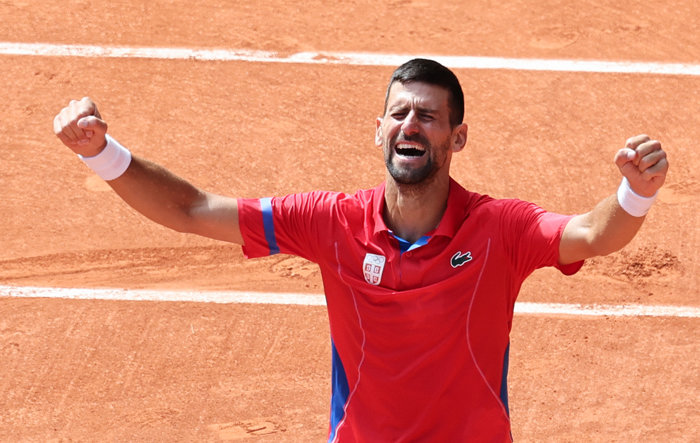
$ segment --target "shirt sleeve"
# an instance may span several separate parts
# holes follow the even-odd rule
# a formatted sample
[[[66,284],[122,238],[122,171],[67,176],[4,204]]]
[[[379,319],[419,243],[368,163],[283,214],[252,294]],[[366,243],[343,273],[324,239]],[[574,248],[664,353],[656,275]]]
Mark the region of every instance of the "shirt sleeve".
[[[506,200],[502,220],[504,243],[508,246],[513,265],[521,276],[527,276],[536,269],[547,266],[554,266],[566,275],[575,274],[582,267],[584,260],[566,265],[559,265],[559,245],[565,227],[574,216],[548,212],[534,204],[518,200]]]
[[[279,253],[296,255],[316,262],[324,239],[329,235],[323,235],[322,228],[332,226],[333,203],[337,197],[337,193],[316,191],[308,193],[294,194],[286,196],[256,199],[238,198],[239,224],[244,243],[242,249],[245,256],[251,258],[273,255]]]

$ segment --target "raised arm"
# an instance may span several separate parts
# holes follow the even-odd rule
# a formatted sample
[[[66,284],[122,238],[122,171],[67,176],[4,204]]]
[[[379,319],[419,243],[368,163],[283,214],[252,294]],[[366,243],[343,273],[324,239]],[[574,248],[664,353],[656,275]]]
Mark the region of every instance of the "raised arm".
[[[617,251],[631,241],[643,223],[646,212],[664,182],[668,168],[668,161],[660,143],[643,134],[628,139],[625,147],[616,153],[615,162],[624,178],[618,192],[601,201],[591,211],[573,218],[565,228],[560,244],[560,264],[568,264],[595,256],[604,255]]]
[[[236,199],[212,194],[199,189],[161,166],[131,154],[112,140],[110,150],[105,150],[108,144],[107,125],[102,119],[94,102],[86,97],[79,101],[73,101],[54,118],[54,132],[65,145],[88,162],[96,163],[101,166],[107,164],[107,171],[101,174],[116,193],[127,203],[139,212],[153,221],[180,232],[193,233],[215,239],[243,244],[239,227],[237,203]],[[109,154],[109,158],[105,158],[105,154]]]

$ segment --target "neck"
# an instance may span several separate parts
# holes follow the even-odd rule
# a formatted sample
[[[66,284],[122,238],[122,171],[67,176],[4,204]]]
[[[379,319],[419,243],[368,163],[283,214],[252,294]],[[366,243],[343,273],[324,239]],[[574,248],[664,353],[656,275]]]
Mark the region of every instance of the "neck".
[[[387,174],[387,178],[385,190],[385,206],[383,215],[385,223],[396,235],[412,243],[416,241],[430,231],[437,227],[446,209],[449,190],[449,176],[436,177],[428,183],[423,183],[412,185],[406,185],[395,182],[391,176]]]

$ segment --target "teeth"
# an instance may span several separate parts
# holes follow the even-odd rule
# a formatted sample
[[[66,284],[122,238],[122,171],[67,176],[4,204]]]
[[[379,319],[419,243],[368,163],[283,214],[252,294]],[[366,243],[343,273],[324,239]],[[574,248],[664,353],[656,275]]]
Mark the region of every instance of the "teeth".
[[[425,154],[425,149],[421,146],[416,144],[406,143],[400,143],[396,145],[396,149],[397,154],[403,157],[421,157]]]
[[[397,144],[396,148],[399,149],[405,150],[406,149],[412,149],[422,151],[426,150],[422,147],[422,146],[414,144],[399,143],[401,144]]]

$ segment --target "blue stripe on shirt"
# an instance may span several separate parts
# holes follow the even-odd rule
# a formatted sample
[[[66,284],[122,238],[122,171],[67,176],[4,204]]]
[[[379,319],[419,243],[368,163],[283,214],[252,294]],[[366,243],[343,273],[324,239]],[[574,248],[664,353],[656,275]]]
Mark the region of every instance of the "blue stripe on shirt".
[[[341,360],[332,339],[331,338],[332,350],[332,396],[331,400],[330,431],[328,442],[332,442],[335,437],[338,426],[344,417],[346,404],[349,394],[349,387],[346,374]]]
[[[265,236],[270,252],[271,256],[280,252],[276,239],[274,225],[271,202],[271,198],[262,198],[260,201],[263,219],[263,224]]]
[[[510,343],[508,343],[504,356],[503,363],[502,376],[500,392],[500,398],[505,408],[507,414],[509,415],[508,393],[507,390],[507,378],[509,362],[509,351]]]

